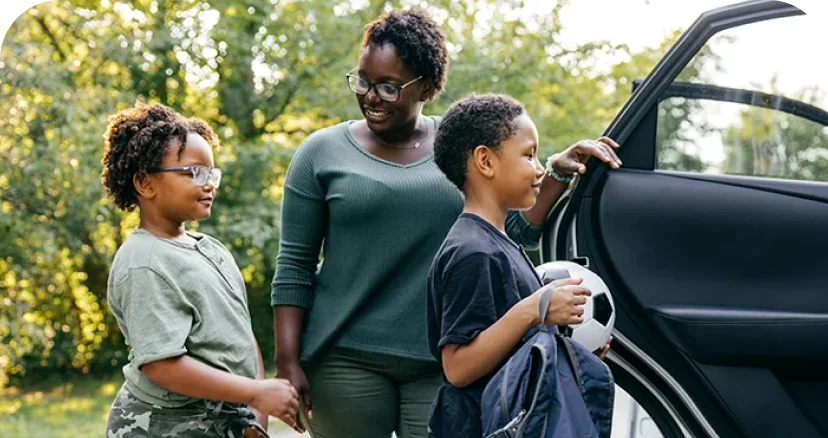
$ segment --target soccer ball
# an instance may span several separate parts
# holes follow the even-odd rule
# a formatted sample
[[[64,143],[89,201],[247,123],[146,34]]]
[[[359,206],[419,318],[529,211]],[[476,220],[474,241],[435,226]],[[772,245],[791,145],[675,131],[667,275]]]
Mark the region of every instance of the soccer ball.
[[[570,325],[572,332],[571,338],[591,351],[597,351],[603,348],[609,340],[615,323],[615,307],[610,291],[602,279],[595,273],[577,263],[565,261],[557,261],[543,264],[535,268],[544,285],[562,278],[583,278],[581,285],[589,289],[592,293],[584,306],[583,322],[575,325]]]

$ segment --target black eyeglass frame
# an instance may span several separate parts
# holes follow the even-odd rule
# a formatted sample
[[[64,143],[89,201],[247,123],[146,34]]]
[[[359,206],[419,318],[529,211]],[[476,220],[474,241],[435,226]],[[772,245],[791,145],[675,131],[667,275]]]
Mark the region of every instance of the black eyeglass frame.
[[[368,94],[373,87],[375,93],[379,99],[385,102],[395,102],[399,100],[402,90],[423,78],[423,76],[419,76],[406,83],[401,85],[385,82],[379,82],[375,83],[358,75],[353,74],[358,68],[357,66],[345,75],[348,82],[349,89],[357,95],[364,96]],[[376,87],[380,85],[392,87],[396,92],[396,99],[387,99],[380,96],[379,89]],[[351,82],[352,78],[359,81],[363,81],[369,85],[364,93],[359,93],[354,87]]]

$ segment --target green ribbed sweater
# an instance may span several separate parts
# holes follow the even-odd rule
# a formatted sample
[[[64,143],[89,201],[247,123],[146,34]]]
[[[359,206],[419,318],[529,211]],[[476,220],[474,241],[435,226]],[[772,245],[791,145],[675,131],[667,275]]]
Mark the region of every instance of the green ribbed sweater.
[[[437,167],[431,154],[409,165],[401,165],[381,159],[367,152],[351,135],[348,121],[313,133],[298,149],[289,167],[284,186],[278,266],[272,284],[271,304],[299,306],[307,309],[301,347],[301,362],[312,361],[323,348],[338,346],[420,360],[433,361],[427,345],[426,314],[426,285],[428,271],[434,256],[463,207],[462,195]],[[532,226],[516,211],[507,216],[506,231],[516,242],[528,247],[537,246],[541,229]],[[428,117],[435,131],[440,118]]]

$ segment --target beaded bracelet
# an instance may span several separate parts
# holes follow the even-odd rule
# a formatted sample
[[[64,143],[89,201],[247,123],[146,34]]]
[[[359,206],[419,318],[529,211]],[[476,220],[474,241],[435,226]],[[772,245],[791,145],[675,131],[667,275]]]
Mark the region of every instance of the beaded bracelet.
[[[572,174],[564,176],[557,173],[553,168],[552,164],[556,155],[551,155],[553,156],[548,157],[546,162],[546,166],[545,170],[547,174],[557,181],[568,184],[575,178],[575,174]]]

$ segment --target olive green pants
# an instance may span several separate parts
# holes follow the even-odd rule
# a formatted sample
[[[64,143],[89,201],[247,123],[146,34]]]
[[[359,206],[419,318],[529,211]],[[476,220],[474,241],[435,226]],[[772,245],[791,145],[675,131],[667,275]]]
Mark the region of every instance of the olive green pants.
[[[441,383],[441,369],[437,363],[341,348],[334,348],[317,362],[302,366],[309,381],[313,420],[306,419],[312,438],[389,438],[395,431],[397,438],[425,438],[427,434],[427,422],[431,404]]]

